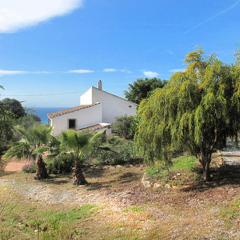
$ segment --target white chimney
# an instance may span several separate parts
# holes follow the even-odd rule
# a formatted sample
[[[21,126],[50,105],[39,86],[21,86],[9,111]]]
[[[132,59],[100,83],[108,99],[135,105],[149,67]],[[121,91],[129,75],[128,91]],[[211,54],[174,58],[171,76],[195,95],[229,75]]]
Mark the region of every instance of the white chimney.
[[[103,90],[102,83],[102,81],[100,79],[98,82],[98,88],[99,90]]]

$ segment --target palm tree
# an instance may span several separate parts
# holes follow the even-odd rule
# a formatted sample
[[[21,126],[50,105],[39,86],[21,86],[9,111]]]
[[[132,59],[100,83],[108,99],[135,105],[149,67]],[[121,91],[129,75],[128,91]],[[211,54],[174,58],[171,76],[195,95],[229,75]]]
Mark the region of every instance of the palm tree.
[[[79,132],[73,130],[69,130],[65,132],[64,132],[61,137],[61,151],[63,152],[67,152],[73,154],[75,161],[74,160],[73,179],[73,184],[78,185],[83,185],[87,184],[87,182],[83,173],[82,168],[83,163],[86,158],[87,154],[89,151],[90,141],[91,135],[87,133]]]
[[[15,157],[18,159],[26,158],[33,161],[36,161],[36,165],[37,169],[35,179],[39,180],[44,179],[48,177],[48,175],[45,162],[43,160],[43,156],[42,158],[43,153],[47,151],[47,145],[51,136],[50,134],[51,130],[52,129],[43,125],[37,124],[30,128],[26,129],[20,127],[16,127],[16,131],[20,138],[20,140],[9,148],[2,158],[7,159],[9,159]]]

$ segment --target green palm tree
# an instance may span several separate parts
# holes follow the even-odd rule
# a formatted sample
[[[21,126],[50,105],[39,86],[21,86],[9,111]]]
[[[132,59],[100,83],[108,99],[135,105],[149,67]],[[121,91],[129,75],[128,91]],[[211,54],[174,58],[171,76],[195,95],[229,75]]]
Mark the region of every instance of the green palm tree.
[[[74,156],[75,162],[74,160],[73,179],[73,183],[76,185],[83,185],[87,184],[87,182],[83,173],[82,167],[83,163],[87,156],[89,152],[90,143],[91,135],[87,133],[79,132],[77,132],[73,130],[69,130],[65,132],[64,132],[61,137],[61,151],[70,153]]]
[[[18,159],[26,158],[33,161],[36,161],[36,165],[37,169],[35,179],[39,180],[44,179],[48,177],[46,166],[42,156],[44,152],[48,150],[47,144],[48,145],[51,135],[50,136],[51,130],[52,129],[43,125],[37,124],[30,128],[26,129],[20,127],[16,127],[16,131],[19,136],[20,140],[9,148],[2,158],[7,159],[9,159],[14,157]]]

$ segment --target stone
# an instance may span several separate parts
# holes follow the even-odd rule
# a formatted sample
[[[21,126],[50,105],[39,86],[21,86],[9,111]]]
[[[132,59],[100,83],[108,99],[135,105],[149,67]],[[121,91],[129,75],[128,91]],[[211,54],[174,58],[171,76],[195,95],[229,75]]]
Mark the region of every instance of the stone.
[[[170,184],[167,184],[166,183],[165,188],[170,189],[171,188]]]
[[[153,186],[154,191],[155,190],[160,189],[162,185],[159,183],[154,183]]]
[[[152,183],[150,178],[148,177],[146,173],[145,172],[142,178],[141,182],[145,188],[151,188],[153,185],[153,183]]]

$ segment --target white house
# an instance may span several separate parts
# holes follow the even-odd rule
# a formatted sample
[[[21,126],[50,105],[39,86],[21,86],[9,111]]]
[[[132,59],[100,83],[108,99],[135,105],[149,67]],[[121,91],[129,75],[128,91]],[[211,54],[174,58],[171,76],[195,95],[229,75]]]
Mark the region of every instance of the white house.
[[[82,130],[86,129],[97,130],[106,128],[107,129],[111,129],[111,124],[115,121],[117,117],[126,116],[134,116],[136,113],[137,106],[136,104],[125,99],[105,91],[102,88],[102,81],[100,80],[97,88],[93,86],[80,96],[80,105],[63,111],[48,114],[49,122],[53,129],[53,135],[58,135],[65,131],[69,129]]]

